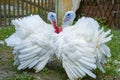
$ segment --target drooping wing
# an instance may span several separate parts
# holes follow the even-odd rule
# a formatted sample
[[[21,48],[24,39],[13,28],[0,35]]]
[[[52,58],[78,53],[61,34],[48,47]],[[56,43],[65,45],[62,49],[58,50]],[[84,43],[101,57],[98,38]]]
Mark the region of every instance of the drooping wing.
[[[83,36],[86,40],[87,41],[94,45],[95,46],[93,46],[95,50],[93,54],[91,55],[94,55],[96,59],[96,64],[99,69],[103,72],[105,72],[102,65],[103,64],[107,62],[106,59],[106,57],[110,57],[111,55],[109,47],[106,45],[107,42],[111,40],[112,36],[113,35],[109,35],[112,33],[110,33],[111,31],[109,30],[105,32],[102,27],[100,30],[100,27],[98,23],[98,22],[93,19],[89,17],[83,17],[77,21],[75,25],[75,27],[78,27],[78,34],[83,35]]]
[[[95,32],[95,34],[93,38],[93,42],[95,45],[95,52],[96,54],[95,55],[96,59],[96,63],[99,69],[103,72],[105,72],[105,71],[102,65],[103,64],[107,63],[107,60],[105,60],[109,57],[111,57],[110,49],[109,48],[109,47],[105,44],[111,40],[113,35],[109,35],[112,34],[110,32],[112,31],[109,30],[105,32],[102,27],[100,30],[99,28],[99,30]]]
[[[106,63],[106,57],[110,57],[111,56],[109,47],[105,44],[107,42],[111,40],[112,35],[108,35],[110,34],[110,30],[109,29],[106,33],[103,29],[100,29],[98,22],[91,18],[82,17],[82,18],[78,20],[74,26],[70,26],[63,29],[63,32],[60,33],[58,40],[56,43],[56,45],[58,44],[57,48],[57,52],[56,54],[58,58],[62,61],[63,66],[67,73],[69,78],[72,80],[77,79],[79,77],[84,77],[86,73],[87,74],[92,77],[95,78],[95,76],[91,71],[91,70],[96,68],[96,65],[103,73],[104,71],[102,64]]]
[[[16,30],[16,32],[14,33],[9,37],[5,40],[8,46],[9,46],[13,47],[14,51],[13,50],[15,57],[14,61],[15,59],[14,65],[17,65],[19,70],[22,69],[28,68],[32,68],[34,67],[37,72],[44,68],[44,67],[47,63],[49,59],[50,59],[54,52],[52,45],[54,38],[54,31],[52,25],[50,25],[44,22],[40,17],[41,16],[35,15],[30,15],[32,16],[25,17],[21,19],[17,19],[12,21],[12,22],[15,26]]]
[[[47,33],[52,32],[53,33],[54,32],[53,29],[52,25],[50,25],[44,22],[40,16],[38,15],[30,15],[32,16],[28,16],[26,17],[13,20],[12,19],[12,23],[15,27],[15,31],[16,29],[15,33],[13,33],[10,37],[5,40],[7,44],[7,45],[12,47],[16,45],[17,44],[18,44],[24,39],[28,37],[30,37],[28,36],[34,33],[38,34],[37,33],[49,32]]]
[[[96,61],[93,55],[91,55],[94,51],[94,47],[93,49],[92,44],[88,43],[83,37],[83,36],[76,34],[78,33],[74,31],[76,31],[74,27],[66,27],[68,28],[64,28],[63,32],[60,33],[58,39],[56,43],[56,56],[59,57],[57,58],[61,60],[63,67],[65,70],[67,74],[70,79],[71,80],[75,80],[81,77],[81,78],[85,76],[86,74],[94,78],[96,77],[92,72],[92,70],[96,68]]]
[[[14,47],[15,56],[15,60],[14,65],[18,65],[18,68],[19,70],[27,68],[34,68],[36,71],[37,72],[44,68],[44,67],[51,58],[53,56],[54,52],[52,43],[53,43],[50,37],[48,36],[50,35],[46,36],[43,34],[32,34],[30,37],[24,40],[18,45]]]

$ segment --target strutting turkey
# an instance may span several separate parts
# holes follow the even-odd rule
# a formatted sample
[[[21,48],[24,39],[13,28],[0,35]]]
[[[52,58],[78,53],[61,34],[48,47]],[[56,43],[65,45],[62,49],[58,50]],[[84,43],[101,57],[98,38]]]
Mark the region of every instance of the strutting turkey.
[[[53,24],[48,24],[43,21],[38,15],[33,15],[19,19],[13,20],[12,22],[15,26],[16,30],[17,31],[10,36],[10,37],[5,40],[8,46],[9,46],[13,47],[14,51],[13,52],[15,56],[15,60],[14,64],[17,65],[19,70],[21,69],[30,68],[34,68],[37,72],[43,69],[47,63],[52,57],[55,54],[62,63],[62,65],[66,72],[70,80],[76,80],[76,79],[84,77],[86,74],[94,78],[96,77],[94,73],[92,73],[92,70],[96,69],[97,66],[101,71],[105,72],[102,66],[102,64],[106,63],[106,57],[110,57],[111,56],[109,47],[105,44],[107,42],[111,40],[112,36],[109,29],[106,33],[102,28],[100,28],[98,22],[93,19],[89,17],[83,17],[77,21],[74,25],[68,25],[74,20],[75,16],[75,12],[71,11],[68,11],[65,15],[63,19],[62,28],[61,27],[57,27],[57,22],[55,13],[50,12],[48,15],[48,19]]]
[[[14,61],[14,65],[17,65],[19,70],[27,68],[34,68],[36,71],[37,72],[44,68],[44,67],[51,58],[54,52],[53,47],[55,46],[53,45],[52,45],[55,39],[55,34],[56,33],[58,33],[56,27],[55,30],[54,29],[52,25],[50,24],[45,23],[41,18],[39,15],[30,15],[32,16],[25,17],[21,19],[20,18],[18,19],[13,20],[12,23],[13,24],[15,25],[16,32],[11,35],[10,37],[5,40],[8,46],[10,46],[14,48],[13,52],[15,56]],[[56,17],[55,13],[50,12],[48,15],[48,19],[54,23],[53,25],[57,25],[54,22],[56,21]]]
[[[59,59],[61,60],[63,67],[65,70],[67,74],[70,79],[71,80],[75,80],[80,77],[84,77],[86,74],[94,78],[96,78],[96,76],[92,73],[91,69],[96,69],[97,66],[103,73],[104,71],[102,64],[103,64],[107,62],[106,57],[110,57],[111,56],[109,47],[105,44],[107,42],[111,40],[112,36],[111,34],[110,36],[110,30],[106,31],[106,32],[99,26],[98,22],[93,19],[89,17],[83,17],[77,21],[74,25],[70,26],[68,26],[64,27],[63,31],[60,33],[56,43],[56,54],[58,58]],[[63,21],[67,21],[66,17],[68,20],[73,17],[75,17],[75,13],[72,11],[68,11],[65,15],[63,19]],[[65,24],[67,23],[62,23]]]

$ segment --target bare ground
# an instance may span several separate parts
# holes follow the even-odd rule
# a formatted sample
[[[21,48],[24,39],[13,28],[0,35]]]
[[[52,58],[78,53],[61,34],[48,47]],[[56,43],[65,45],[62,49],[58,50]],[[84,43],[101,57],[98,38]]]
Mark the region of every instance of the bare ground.
[[[67,80],[67,76],[64,71],[62,67],[60,67],[60,63],[57,61],[56,60],[51,62],[48,64],[47,65],[41,72],[37,73],[36,74],[34,70],[25,69],[27,70],[21,71],[17,70],[17,67],[13,66],[14,59],[13,61],[13,59],[14,57],[12,53],[12,50],[8,50],[7,47],[3,46],[0,46],[0,47],[4,47],[1,49],[0,50],[0,80],[14,80],[12,79],[17,80],[24,80],[28,79],[26,80],[31,80],[35,78],[35,80],[65,80],[63,79]],[[32,77],[30,79],[26,78],[28,77]]]
[[[66,74],[59,61],[56,60],[51,62],[48,64],[47,65],[43,70],[38,73],[34,73],[36,72],[33,70],[27,69],[23,71],[16,70],[18,69],[14,66],[13,65],[13,61],[14,63],[13,57],[14,57],[12,53],[12,50],[8,49],[9,48],[3,45],[1,46],[0,47],[3,47],[0,50],[0,80],[69,80]],[[99,71],[98,70],[99,74],[96,73],[97,77],[96,79],[91,78],[88,76],[82,79],[83,80],[120,80],[120,76],[118,77],[114,76],[114,74],[109,76],[108,74],[108,76],[103,74],[103,73]]]

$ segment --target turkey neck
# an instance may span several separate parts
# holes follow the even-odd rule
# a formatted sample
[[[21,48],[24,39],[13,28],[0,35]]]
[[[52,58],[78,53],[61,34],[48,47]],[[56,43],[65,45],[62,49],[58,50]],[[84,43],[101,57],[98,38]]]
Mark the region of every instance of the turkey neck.
[[[57,25],[56,21],[52,21],[54,22],[52,23],[55,31],[55,33],[59,34],[59,27]]]

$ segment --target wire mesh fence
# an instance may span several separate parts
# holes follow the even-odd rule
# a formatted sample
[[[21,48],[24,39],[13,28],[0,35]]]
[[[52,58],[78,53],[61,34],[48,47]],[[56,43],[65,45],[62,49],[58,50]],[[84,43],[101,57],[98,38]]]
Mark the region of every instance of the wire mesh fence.
[[[53,8],[55,8],[54,3],[55,5],[54,0],[0,0],[0,26],[6,26],[11,24],[11,20],[15,18],[17,18],[25,16],[32,14],[40,14],[41,17],[45,20],[47,19],[46,16],[49,11],[53,11],[53,13],[55,9]]]
[[[106,23],[107,24],[112,27],[119,28],[120,28],[120,0],[81,0],[80,6],[78,10],[77,11],[77,17],[85,15],[83,16],[91,16],[89,17],[104,19]]]

